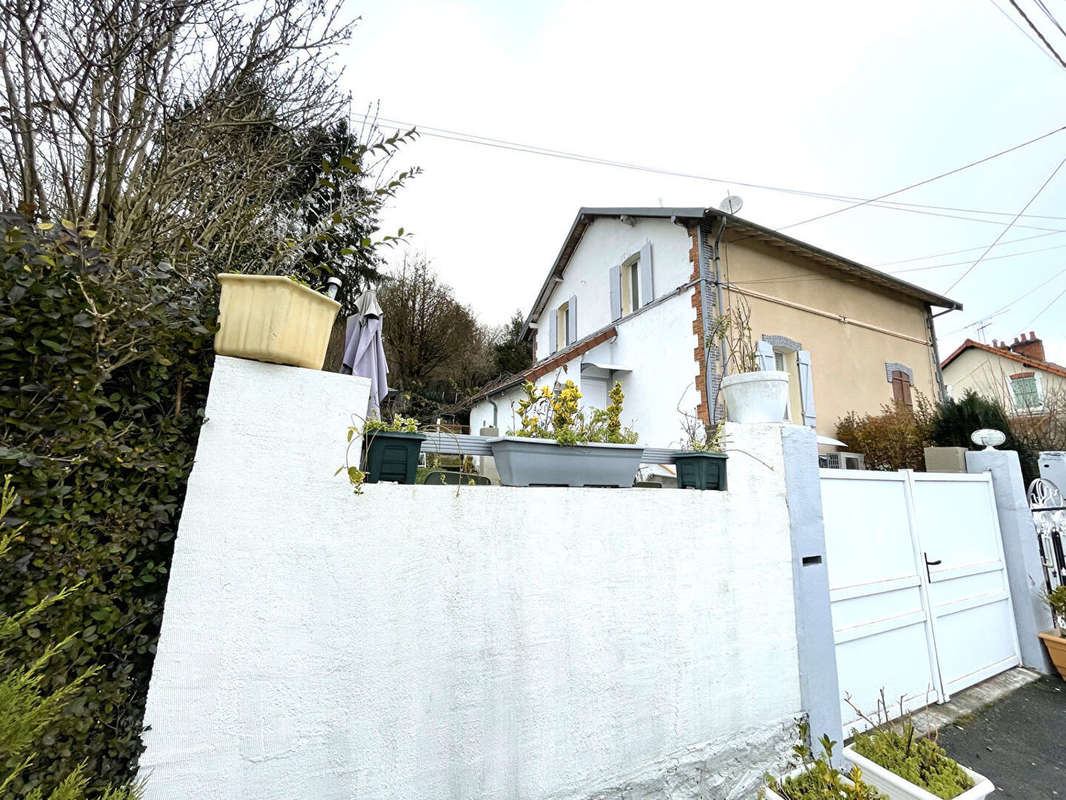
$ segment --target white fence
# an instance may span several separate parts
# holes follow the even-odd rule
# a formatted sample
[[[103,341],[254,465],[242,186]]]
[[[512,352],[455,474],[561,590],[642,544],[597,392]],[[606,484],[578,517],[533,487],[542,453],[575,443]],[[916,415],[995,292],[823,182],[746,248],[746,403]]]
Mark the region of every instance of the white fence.
[[[820,470],[832,611],[840,690],[867,713],[871,711],[882,688],[898,715],[900,698],[905,710],[949,699],[950,694],[1021,663],[992,484],[990,475]],[[845,731],[862,724],[855,711],[842,703]]]

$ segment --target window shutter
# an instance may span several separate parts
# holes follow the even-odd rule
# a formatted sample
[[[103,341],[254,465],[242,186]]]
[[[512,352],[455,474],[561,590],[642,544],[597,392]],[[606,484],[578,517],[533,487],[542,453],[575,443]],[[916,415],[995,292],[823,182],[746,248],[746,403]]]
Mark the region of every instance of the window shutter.
[[[574,343],[577,339],[576,330],[577,330],[576,321],[576,296],[571,296],[568,301],[567,308],[567,334],[566,345],[568,346]]]
[[[558,348],[558,331],[557,327],[558,321],[558,309],[552,309],[549,313],[549,354],[554,354]]]
[[[814,427],[816,423],[816,416],[814,400],[810,351],[800,350],[797,354],[797,365],[799,378],[803,420],[804,425]]]
[[[639,256],[640,298],[640,306],[646,305],[654,300],[654,291],[652,261],[652,247],[651,242],[646,242],[641,248]]]
[[[893,399],[896,404],[904,406],[910,410],[913,406],[909,376],[905,373],[897,370],[892,372],[892,377]]]
[[[610,267],[609,274],[609,281],[611,312],[611,319],[616,320],[622,317],[621,292],[621,265]]]
[[[774,371],[776,368],[775,354],[772,345],[768,342],[759,339],[756,343],[756,358],[759,371]]]

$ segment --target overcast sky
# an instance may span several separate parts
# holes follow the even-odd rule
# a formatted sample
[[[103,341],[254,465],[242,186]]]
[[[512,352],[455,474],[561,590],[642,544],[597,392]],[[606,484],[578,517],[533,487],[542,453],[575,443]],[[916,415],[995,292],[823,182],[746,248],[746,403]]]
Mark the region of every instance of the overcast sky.
[[[1006,0],[900,0],[889,5],[858,2],[606,2],[431,2],[424,0],[354,0],[349,9],[363,18],[343,62],[356,109],[378,100],[383,118],[714,178],[869,199],[1008,148],[1065,125],[1066,71],[1006,17],[1026,25]],[[425,172],[398,196],[386,219],[386,228],[404,226],[460,298],[487,323],[501,324],[515,309],[528,311],[579,206],[717,206],[730,188],[745,199],[741,216],[777,228],[845,204],[722,183],[670,177],[424,136],[402,153],[397,165],[418,164]],[[982,222],[866,206],[788,230],[788,234],[884,270],[943,293],[1002,231],[1066,155],[1066,130],[1004,157],[892,198],[903,202],[991,212],[937,211]],[[1025,213],[1002,241],[1063,231],[997,247],[949,294],[966,307],[937,321],[942,356],[977,329],[960,330],[1046,282],[990,321],[985,338],[1010,338],[1034,328],[1048,345],[1049,357],[1066,363],[1066,294],[1034,320],[1066,286],[1066,171],[1064,166]],[[1031,0],[1018,1],[1066,58],[1066,40]],[[1066,0],[1043,1],[1066,27]],[[890,264],[967,247],[967,252]],[[966,262],[939,270],[914,268]]]

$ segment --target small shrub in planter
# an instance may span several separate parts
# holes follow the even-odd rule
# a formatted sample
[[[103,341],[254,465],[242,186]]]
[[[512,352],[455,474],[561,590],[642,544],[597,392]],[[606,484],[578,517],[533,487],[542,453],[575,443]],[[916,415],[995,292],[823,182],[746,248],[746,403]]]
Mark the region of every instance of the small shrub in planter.
[[[493,455],[503,484],[514,486],[544,485],[625,487],[632,485],[644,449],[636,444],[638,434],[621,424],[623,393],[621,384],[616,382],[610,392],[611,402],[607,409],[582,409],[579,404],[582,395],[571,379],[556,393],[546,386],[538,388],[529,381],[523,385],[524,396],[516,406],[522,422],[518,431],[508,431],[508,436],[492,440]]]
[[[729,419],[739,423],[778,423],[784,421],[788,402],[789,382],[788,372],[760,369],[757,347],[753,341],[750,323],[750,308],[742,298],[715,320],[713,328],[707,334],[708,343],[722,342],[725,349],[725,362],[728,372],[721,380],[720,389]]]
[[[692,488],[702,490],[723,490],[727,489],[726,470],[728,456],[722,452],[724,436],[724,425],[720,422],[713,426],[705,425],[697,415],[683,414],[686,439],[684,446],[687,452],[675,456],[676,474],[678,488]]]
[[[1066,681],[1066,584],[1046,594],[1045,597],[1050,606],[1054,622],[1057,627],[1048,631],[1042,632],[1038,635],[1044,642],[1052,661],[1062,678]]]
[[[990,794],[995,789],[987,779],[959,765],[938,745],[936,731],[919,734],[910,718],[895,724],[889,722],[883,693],[878,705],[877,726],[863,733],[853,732],[853,743],[843,751],[845,759],[862,770],[868,781],[880,789],[892,800],[924,800],[943,799],[978,800]],[[871,725],[876,724],[848,700],[849,704]]]
[[[352,442],[359,436],[363,436],[363,455],[359,466],[352,466],[346,459],[346,465],[337,471],[345,470],[356,494],[361,493],[364,483],[376,483],[380,481],[391,481],[406,484],[415,483],[421,444],[426,437],[418,431],[418,420],[397,415],[388,423],[374,416],[366,420],[362,426],[353,426],[348,429],[347,438],[350,450]]]
[[[807,744],[807,728],[805,724],[800,724],[800,743],[792,749],[799,764],[785,776],[777,778],[768,774],[765,778],[767,786],[759,795],[765,800],[884,800],[883,795],[864,781],[862,771],[854,766],[846,775],[832,766],[832,751],[836,743],[823,734],[820,743],[823,753],[815,758]]]

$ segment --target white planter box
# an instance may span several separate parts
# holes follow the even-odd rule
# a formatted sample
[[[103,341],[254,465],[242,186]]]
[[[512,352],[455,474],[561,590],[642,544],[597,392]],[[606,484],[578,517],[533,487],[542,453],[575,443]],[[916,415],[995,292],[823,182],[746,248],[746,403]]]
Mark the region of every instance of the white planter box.
[[[751,423],[784,422],[789,394],[789,377],[787,372],[779,371],[759,371],[724,376],[720,386],[729,420],[738,423]]]
[[[843,752],[844,758],[861,769],[863,780],[876,788],[892,800],[941,800],[933,794],[915,785],[855,752],[852,746],[847,746]],[[995,787],[988,779],[960,764],[963,770],[974,782],[974,787],[957,796],[952,800],[982,800],[994,792]]]

